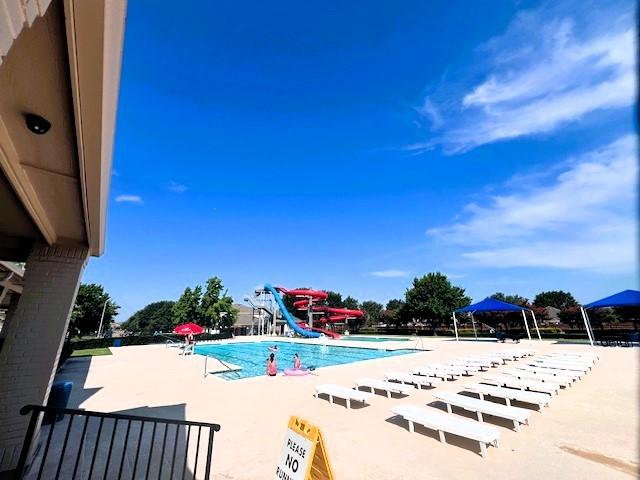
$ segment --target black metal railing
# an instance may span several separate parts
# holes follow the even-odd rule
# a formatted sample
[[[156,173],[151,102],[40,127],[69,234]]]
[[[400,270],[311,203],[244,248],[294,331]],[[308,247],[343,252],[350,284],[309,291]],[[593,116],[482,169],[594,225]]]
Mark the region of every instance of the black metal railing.
[[[31,416],[16,472],[15,479],[114,479],[123,480],[151,479],[210,480],[214,434],[220,430],[220,425],[209,423],[72,409],[32,405],[21,408],[20,414]],[[43,426],[37,431],[43,417],[52,423]]]

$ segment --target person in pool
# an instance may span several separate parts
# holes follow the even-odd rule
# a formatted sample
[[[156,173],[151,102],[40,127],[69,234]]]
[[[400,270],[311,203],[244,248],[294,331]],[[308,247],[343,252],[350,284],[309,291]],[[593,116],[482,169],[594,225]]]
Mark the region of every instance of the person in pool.
[[[277,374],[277,364],[275,359],[275,355],[271,352],[267,361],[267,365],[266,374],[269,376],[276,376]]]
[[[301,360],[297,352],[294,355],[294,368],[295,370],[299,370],[302,368],[301,365]]]

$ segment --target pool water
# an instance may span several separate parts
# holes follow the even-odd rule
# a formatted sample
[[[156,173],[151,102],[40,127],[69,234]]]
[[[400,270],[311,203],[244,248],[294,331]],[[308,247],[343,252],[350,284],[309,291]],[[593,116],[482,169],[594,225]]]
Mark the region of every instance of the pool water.
[[[375,342],[399,341],[403,342],[410,340],[408,338],[396,337],[384,337],[362,336],[356,336],[350,335],[348,336],[343,336],[339,339],[342,340],[352,341]]]
[[[293,354],[298,353],[301,359],[303,367],[313,367],[317,368],[350,363],[365,360],[395,356],[412,353],[416,350],[408,349],[390,350],[297,343],[276,341],[274,342],[244,342],[210,345],[199,345],[195,347],[195,354],[207,355],[241,367],[241,370],[216,373],[215,375],[228,380],[232,380],[265,375],[267,359],[270,353],[268,347],[277,345],[279,350],[275,353],[279,374],[286,368],[293,368]],[[212,367],[216,362],[211,360]]]

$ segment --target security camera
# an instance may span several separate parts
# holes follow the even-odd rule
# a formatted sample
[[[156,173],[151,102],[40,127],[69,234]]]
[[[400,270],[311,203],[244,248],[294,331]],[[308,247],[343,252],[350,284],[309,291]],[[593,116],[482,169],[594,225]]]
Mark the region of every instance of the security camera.
[[[47,133],[51,127],[51,123],[44,118],[38,115],[30,113],[26,113],[24,116],[26,125],[29,130],[33,133],[38,135],[42,135]]]

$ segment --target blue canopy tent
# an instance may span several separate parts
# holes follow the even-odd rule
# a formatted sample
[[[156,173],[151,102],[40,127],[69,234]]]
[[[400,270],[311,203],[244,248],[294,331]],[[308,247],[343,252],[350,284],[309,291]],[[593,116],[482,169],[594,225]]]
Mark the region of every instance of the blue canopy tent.
[[[454,328],[456,337],[456,341],[459,341],[456,313],[469,313],[471,316],[472,323],[476,340],[477,340],[477,334],[473,314],[479,312],[522,312],[525,327],[529,340],[531,340],[530,330],[528,326],[525,312],[530,312],[532,316],[539,340],[541,340],[541,336],[538,327],[534,312],[531,309],[517,305],[515,305],[492,298],[486,298],[486,299],[471,305],[458,309],[453,312]]]
[[[593,332],[586,310],[591,309],[611,307],[625,307],[640,306],[640,291],[634,290],[626,290],[590,303],[583,306],[581,306],[581,311],[589,339],[592,347],[594,344]]]

